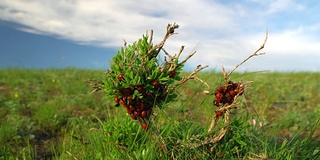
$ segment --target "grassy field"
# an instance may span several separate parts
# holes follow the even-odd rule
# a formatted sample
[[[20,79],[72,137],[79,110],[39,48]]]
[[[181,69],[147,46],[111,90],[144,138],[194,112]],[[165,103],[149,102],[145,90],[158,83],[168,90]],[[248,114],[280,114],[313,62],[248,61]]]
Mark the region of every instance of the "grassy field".
[[[69,69],[59,70],[29,70],[7,69],[0,72],[0,159],[221,159],[316,159],[320,157],[320,97],[320,73],[301,72],[297,73],[262,72],[250,73],[236,73],[231,76],[233,81],[253,81],[242,98],[242,102],[237,109],[232,111],[232,118],[229,131],[226,135],[217,145],[214,151],[209,151],[205,148],[197,148],[187,147],[190,137],[208,131],[210,120],[214,114],[213,95],[208,95],[203,92],[208,89],[212,93],[222,82],[222,74],[213,71],[199,72],[199,77],[208,83],[210,88],[197,81],[190,81],[178,90],[180,96],[162,110],[155,109],[157,115],[154,121],[155,126],[159,131],[156,136],[151,132],[144,132],[136,121],[130,118],[123,107],[115,108],[111,100],[105,99],[102,92],[91,94],[91,87],[87,80],[105,78],[102,71]],[[161,137],[168,150],[163,153],[155,137]]]

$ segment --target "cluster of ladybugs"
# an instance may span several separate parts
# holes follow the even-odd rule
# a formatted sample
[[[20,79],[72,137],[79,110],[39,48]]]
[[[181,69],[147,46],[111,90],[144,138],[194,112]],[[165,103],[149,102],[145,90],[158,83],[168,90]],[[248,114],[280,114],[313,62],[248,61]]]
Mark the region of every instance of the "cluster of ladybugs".
[[[244,87],[240,85],[241,84],[235,82],[229,81],[227,85],[226,86],[222,86],[218,87],[214,93],[215,95],[215,99],[213,102],[214,105],[218,107],[227,104],[232,104],[233,100],[234,102],[234,97],[237,95],[242,95],[244,91]],[[220,111],[216,111],[216,115],[218,116],[222,116],[223,113]]]
[[[161,84],[156,81],[152,81],[151,84],[153,87],[154,91],[150,92],[146,91],[142,85],[138,85],[134,87],[130,88],[126,88],[119,91],[119,96],[115,96],[114,99],[115,103],[116,101],[116,106],[123,105],[132,119],[137,120],[138,118],[145,119],[149,119],[149,118],[152,113],[152,108],[154,104],[161,101],[165,90],[164,91],[165,85]],[[136,90],[144,96],[142,98],[136,97],[133,98],[133,94],[135,90]],[[141,123],[141,127],[146,131],[148,127],[146,123]],[[122,73],[118,75],[118,80],[121,81],[124,79],[124,75]],[[159,98],[159,95],[163,95],[161,96]]]

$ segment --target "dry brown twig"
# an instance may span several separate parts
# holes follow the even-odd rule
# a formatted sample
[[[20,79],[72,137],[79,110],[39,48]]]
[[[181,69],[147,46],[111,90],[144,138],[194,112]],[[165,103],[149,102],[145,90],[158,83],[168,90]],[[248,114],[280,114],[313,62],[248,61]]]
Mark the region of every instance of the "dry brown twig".
[[[197,68],[186,77],[183,77],[183,79],[171,88],[168,89],[172,89],[171,90],[176,88],[185,83],[190,79],[196,79],[200,81],[200,82],[204,82],[204,81],[194,75],[197,73],[201,70],[208,67],[208,65],[204,66],[198,65]],[[208,85],[205,83],[204,83],[204,84]]]
[[[240,66],[244,63],[250,59],[255,56],[257,56],[265,54],[265,52],[259,53],[262,49],[264,49],[265,44],[266,44],[268,37],[268,29],[266,29],[266,34],[265,39],[261,46],[252,54],[245,59],[240,63],[235,66],[231,71],[228,71],[230,72],[226,74],[226,73],[223,66],[222,67],[224,75],[225,82],[225,84],[227,80],[228,81],[229,76]]]
[[[148,54],[150,54],[152,51],[157,50],[158,50],[158,54],[159,54],[167,39],[171,36],[175,34],[178,34],[174,32],[176,28],[177,30],[179,27],[179,25],[175,23],[172,24],[168,24],[167,26],[167,30],[165,35],[162,41],[158,44],[153,47],[153,48],[149,50]],[[149,34],[151,34],[150,38],[149,43],[152,43],[153,31],[151,31],[151,33]]]
[[[172,24],[168,24],[166,33],[163,39],[160,43],[156,45],[151,49],[150,49],[148,53],[150,53],[154,50],[158,50],[158,55],[161,50],[163,51],[165,55],[169,57],[169,60],[167,61],[165,56],[165,60],[164,64],[160,70],[162,71],[167,67],[165,66],[170,65],[170,67],[168,71],[173,71],[179,66],[174,64],[174,60],[180,57],[184,49],[184,46],[181,46],[179,51],[178,54],[172,55],[167,52],[163,47],[167,39],[171,36],[179,33],[175,33],[175,29],[179,29],[179,25],[175,23]],[[182,80],[172,87],[167,89],[167,91],[173,90],[186,82],[191,79],[195,79],[203,83],[208,86],[209,85],[199,78],[195,76],[195,74],[204,69],[208,67],[208,65],[204,66],[198,65],[196,69],[188,76],[187,77],[183,77]],[[188,55],[185,59],[180,62],[179,64],[183,64],[189,60],[190,58],[196,54],[196,51],[193,51],[192,53]],[[151,36],[150,36],[152,39],[152,33],[154,32],[150,32]],[[151,39],[150,42],[148,43],[151,43]]]
[[[216,136],[212,138],[207,138],[207,142],[203,143],[203,145],[206,144],[210,144],[208,143],[214,144],[221,140],[222,138],[226,133],[228,129],[228,126],[230,122],[230,109],[235,107],[236,105],[240,103],[238,100],[238,98],[240,94],[237,94],[234,98],[233,102],[230,104],[225,104],[224,106],[218,107],[217,107],[216,111],[226,112],[225,113],[225,119],[224,126]],[[257,56],[265,54],[266,53],[259,53],[264,47],[267,41],[268,37],[268,30],[266,30],[266,35],[264,41],[260,47],[252,54],[245,59],[240,63],[235,66],[232,70],[227,73],[222,65],[222,70],[224,77],[224,81],[225,85],[228,85],[228,81],[231,74],[240,66],[251,58],[255,56]],[[208,134],[210,135],[215,127],[216,127],[216,124],[220,119],[222,117],[214,115],[210,126],[208,130]],[[240,82],[240,87],[243,87],[245,91],[247,88],[247,86],[252,82],[248,81],[250,82]]]
[[[195,140],[199,137],[202,137],[202,135],[195,135],[188,140],[192,141],[196,141],[194,142],[190,142],[186,145],[182,144],[182,142],[178,142],[178,144],[187,147],[192,148],[196,148],[202,146],[210,146],[210,150],[212,151],[215,147],[216,145],[225,135],[227,133],[230,122],[230,109],[234,108],[240,103],[238,100],[239,95],[240,97],[240,93],[238,93],[234,98],[232,103],[230,104],[225,104],[222,106],[217,107],[216,112],[219,111],[225,113],[224,116],[224,125],[216,135],[212,135],[215,133],[213,131],[216,127],[218,122],[222,117],[215,114],[213,116],[211,120],[210,126],[207,133],[206,134],[206,138],[203,140]],[[228,84],[229,78],[232,73],[240,66],[251,58],[255,56],[257,56],[265,54],[266,53],[259,53],[264,47],[267,41],[268,37],[268,30],[266,30],[266,36],[263,43],[262,44],[256,51],[245,59],[240,63],[235,66],[232,70],[227,73],[222,65],[222,71],[224,78],[224,85],[227,86]],[[250,81],[247,82],[239,82],[240,86],[244,88],[243,92],[244,91],[248,88],[248,85],[252,82]]]

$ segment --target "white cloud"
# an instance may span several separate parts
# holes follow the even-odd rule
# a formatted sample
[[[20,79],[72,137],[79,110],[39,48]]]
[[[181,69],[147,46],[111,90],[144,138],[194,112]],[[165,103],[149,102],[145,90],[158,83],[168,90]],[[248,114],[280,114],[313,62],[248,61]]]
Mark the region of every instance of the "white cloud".
[[[118,46],[121,39],[125,38],[130,41],[134,40],[148,29],[153,29],[159,31],[164,31],[165,24],[178,21],[180,25],[184,26],[186,31],[191,30],[198,32],[207,31],[210,29],[223,28],[227,25],[231,26],[232,21],[226,8],[218,4],[217,5],[201,1],[191,1],[189,4],[184,1],[142,1],[144,0],[136,1],[125,0],[121,1],[105,1],[101,0],[85,1],[54,1],[46,0],[40,1],[36,0],[24,1],[15,1],[3,0],[0,4],[2,6],[0,11],[1,15],[1,19],[17,22],[25,25],[29,27],[28,31],[37,30],[32,32],[53,34],[65,38],[77,41],[90,42],[90,41],[109,42],[104,45],[111,46]]]
[[[294,30],[290,30],[282,33],[278,33],[272,34],[270,36],[269,44],[269,48],[268,46],[270,52],[274,52],[279,54],[288,56],[292,55],[296,55],[311,54],[318,54],[320,50],[320,44],[319,39],[316,39],[307,35],[303,35],[309,31]]]
[[[305,7],[303,4],[297,3],[293,0],[263,0],[265,1],[257,0],[248,0],[257,4],[258,4],[264,8],[263,13],[270,14],[279,12],[283,12],[290,11],[288,12],[302,11],[306,8]]]
[[[292,0],[273,0],[269,3],[267,12],[270,13],[280,12],[285,10],[296,11],[302,11],[304,8],[304,6],[295,2]]]
[[[270,34],[265,50],[267,54],[249,61],[239,70],[253,70],[257,69],[284,70],[297,69],[291,64],[297,60],[294,55],[301,55],[320,58],[318,54],[320,50],[319,39],[319,24],[305,24],[299,19],[295,20],[295,14],[287,22],[285,18],[281,18],[281,13],[295,11],[301,14],[308,9],[306,4],[301,4],[292,0],[270,0],[266,1],[244,0],[228,4],[224,1],[194,0],[184,1],[180,0],[176,1],[165,0],[161,1],[132,0],[94,0],[90,1],[80,0],[65,0],[61,1],[41,0],[31,0],[27,1],[19,0],[1,0],[0,5],[0,19],[19,23],[25,26],[19,29],[28,32],[51,35],[85,44],[96,45],[115,48],[119,48],[123,43],[122,38],[130,43],[136,40],[149,29],[153,29],[155,33],[154,41],[158,42],[162,39],[167,23],[177,22],[181,27],[178,31],[180,35],[172,37],[166,45],[167,51],[177,53],[181,45],[186,45],[184,57],[195,48],[199,52],[189,61],[190,67],[199,64],[209,64],[212,68],[224,66],[229,69],[246,57],[258,48],[264,40],[264,29],[268,26]],[[311,68],[320,68],[318,64],[312,64]],[[281,63],[277,63],[277,57],[281,57]],[[317,14],[309,11],[308,14]],[[274,21],[278,18],[283,21]],[[288,23],[290,27],[286,28]]]

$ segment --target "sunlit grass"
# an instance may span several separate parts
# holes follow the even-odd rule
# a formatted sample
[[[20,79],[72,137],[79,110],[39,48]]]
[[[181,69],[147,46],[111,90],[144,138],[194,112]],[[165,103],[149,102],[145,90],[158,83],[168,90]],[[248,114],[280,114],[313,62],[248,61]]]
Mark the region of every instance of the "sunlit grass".
[[[245,102],[238,106],[238,110],[232,111],[232,121],[230,130],[211,154],[206,154],[206,148],[178,148],[177,142],[187,143],[189,137],[207,131],[211,116],[214,114],[214,107],[212,103],[214,96],[205,94],[206,90],[212,93],[214,89],[222,83],[222,75],[213,71],[201,72],[198,76],[209,84],[210,88],[200,82],[190,81],[178,89],[179,97],[173,102],[164,107],[163,111],[156,109],[157,115],[155,124],[168,149],[168,153],[162,153],[161,149],[151,132],[144,133],[138,123],[130,118],[123,107],[116,108],[112,105],[111,100],[105,99],[102,92],[91,94],[91,88],[86,81],[93,78],[104,79],[103,71],[69,69],[61,70],[29,70],[7,69],[0,72],[0,159],[28,159],[43,158],[66,159],[188,159],[234,158],[239,159],[262,158],[281,159],[315,158],[320,155],[319,140],[320,131],[319,124],[320,102],[319,103],[320,73],[280,73],[276,72],[266,73],[234,73],[232,77],[233,81],[253,81],[242,99]],[[256,125],[251,124],[254,118]]]

